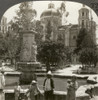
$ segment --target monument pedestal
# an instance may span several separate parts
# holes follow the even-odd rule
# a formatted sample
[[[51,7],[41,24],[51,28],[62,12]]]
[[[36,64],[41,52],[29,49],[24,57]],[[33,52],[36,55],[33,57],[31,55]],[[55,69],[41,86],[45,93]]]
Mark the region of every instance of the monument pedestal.
[[[23,72],[35,72],[36,70],[36,68],[40,67],[40,63],[38,62],[19,62],[17,63],[18,69],[19,70]]]
[[[26,84],[30,83],[34,78],[35,80],[35,74],[36,68],[40,67],[40,63],[36,61],[37,47],[36,43],[35,42],[35,34],[37,33],[31,30],[31,31],[26,30],[28,31],[22,31],[20,32],[21,36],[21,49],[20,58],[20,62],[17,63],[17,69],[22,72],[21,76],[20,77],[20,83],[22,84]]]
[[[25,85],[26,84],[30,84],[32,80],[37,80],[37,77],[35,73],[36,72],[36,68],[39,68],[40,67],[40,63],[38,62],[19,62],[17,63],[18,69],[21,73],[19,80],[20,84]]]

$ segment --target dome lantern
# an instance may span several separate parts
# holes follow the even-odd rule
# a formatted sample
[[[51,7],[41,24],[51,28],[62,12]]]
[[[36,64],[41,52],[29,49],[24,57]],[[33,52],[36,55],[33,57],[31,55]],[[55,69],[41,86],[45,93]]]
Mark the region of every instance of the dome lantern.
[[[51,4],[48,4],[48,9],[55,8],[54,4],[53,3],[49,3]]]

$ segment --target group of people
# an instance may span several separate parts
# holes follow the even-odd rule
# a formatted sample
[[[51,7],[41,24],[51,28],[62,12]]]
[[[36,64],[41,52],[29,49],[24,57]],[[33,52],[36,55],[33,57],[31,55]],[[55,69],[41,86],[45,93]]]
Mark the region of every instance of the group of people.
[[[29,92],[30,96],[29,94],[30,100],[39,100],[39,94],[44,95],[45,99],[46,100],[53,100],[54,86],[54,80],[52,79],[52,75],[51,71],[48,71],[47,76],[44,81],[43,86],[44,94],[41,92],[38,86],[38,84],[37,80],[32,80],[32,81],[29,88],[25,94],[26,95],[28,95]]]
[[[53,100],[54,85],[54,82],[52,78],[52,74],[50,70],[47,74],[47,76],[45,80],[44,81],[43,87],[45,100]],[[32,80],[32,81],[30,85],[28,90],[26,91],[25,96],[27,98],[28,98],[27,95],[28,97],[28,93],[29,95],[30,100],[39,100],[39,94],[43,95],[43,94],[40,90],[38,86],[38,84],[37,79],[36,79]],[[20,91],[22,90],[18,82],[17,83],[17,84],[14,90],[15,94],[15,100],[21,100],[20,95]]]
[[[28,90],[26,91],[25,95],[26,97],[29,93],[29,96],[30,100],[39,100],[39,94],[44,95],[44,98],[46,100],[54,100],[54,80],[53,80],[51,71],[48,71],[47,76],[44,81],[43,84],[43,86],[44,94],[41,92],[38,86],[38,84],[37,80],[32,80],[32,81]],[[75,100],[76,98],[76,91],[78,87],[78,83],[77,83],[75,75],[74,77],[73,75],[72,79],[68,79],[67,84],[67,95],[66,100]],[[21,89],[19,85],[20,84],[18,84],[15,90],[16,95],[16,99],[14,100],[19,100],[18,96],[19,98],[19,92],[17,92],[21,90]]]
[[[30,85],[28,90],[26,91],[25,96],[27,96],[29,92],[29,95],[30,100],[40,100],[38,99],[39,95],[39,94],[44,95],[44,96],[45,100],[54,100],[54,94],[53,96],[54,92],[54,87],[55,89],[54,84],[54,80],[53,80],[51,71],[48,71],[47,76],[44,81],[43,84],[43,86],[44,94],[41,92],[38,86],[38,84],[37,80],[32,80],[31,84]],[[73,75],[72,79],[68,79],[67,84],[67,95],[66,100],[75,100],[76,96],[76,91],[78,87],[78,83],[77,83],[75,75],[74,77]],[[4,95],[3,91],[5,84],[4,72],[2,70],[0,73],[0,100],[4,100]],[[22,89],[18,82],[17,81],[17,85],[16,85],[14,90],[15,94],[15,100],[21,100],[20,96],[20,92]]]

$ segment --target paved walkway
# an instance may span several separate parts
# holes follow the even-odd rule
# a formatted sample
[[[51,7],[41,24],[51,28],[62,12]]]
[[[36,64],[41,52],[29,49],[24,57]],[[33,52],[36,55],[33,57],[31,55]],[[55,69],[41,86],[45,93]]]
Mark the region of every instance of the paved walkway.
[[[57,70],[55,73],[55,75],[64,76],[71,76],[75,75],[75,76],[83,78],[91,76],[92,77],[96,77],[94,76],[98,77],[98,74],[77,74],[73,73],[76,72],[79,68],[80,65],[71,65],[71,67],[66,68]]]

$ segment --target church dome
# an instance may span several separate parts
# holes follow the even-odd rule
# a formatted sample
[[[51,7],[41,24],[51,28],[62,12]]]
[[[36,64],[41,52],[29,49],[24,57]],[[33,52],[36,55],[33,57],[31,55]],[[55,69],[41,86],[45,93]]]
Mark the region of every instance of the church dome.
[[[44,17],[53,16],[59,16],[60,14],[55,8],[53,3],[51,3],[48,5],[48,9],[42,12],[41,16],[40,17],[40,18]]]

